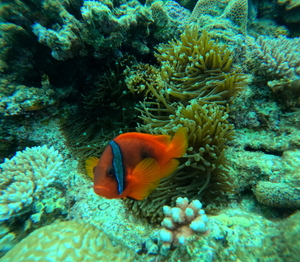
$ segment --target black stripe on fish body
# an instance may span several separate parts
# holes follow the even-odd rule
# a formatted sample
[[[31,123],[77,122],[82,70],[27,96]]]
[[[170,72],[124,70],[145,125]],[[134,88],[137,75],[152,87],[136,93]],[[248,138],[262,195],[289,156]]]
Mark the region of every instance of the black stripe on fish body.
[[[113,167],[116,180],[117,180],[118,190],[119,195],[123,193],[124,189],[125,179],[125,174],[124,170],[122,153],[119,146],[115,141],[111,141],[109,144],[111,145],[112,149],[112,156],[113,154],[112,165]]]

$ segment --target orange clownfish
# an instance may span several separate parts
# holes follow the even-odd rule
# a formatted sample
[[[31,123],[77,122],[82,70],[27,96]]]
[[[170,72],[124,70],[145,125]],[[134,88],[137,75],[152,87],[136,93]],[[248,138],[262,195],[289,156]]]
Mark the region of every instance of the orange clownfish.
[[[88,175],[94,179],[94,189],[95,193],[108,199],[129,197],[136,200],[142,200],[148,196],[152,191],[156,189],[161,179],[171,175],[178,167],[180,161],[174,158],[180,158],[186,153],[188,145],[187,142],[187,130],[181,126],[175,134],[172,141],[170,135],[158,135],[146,134],[134,132],[121,134],[111,141],[104,151],[100,159],[93,157],[86,160],[86,168]]]

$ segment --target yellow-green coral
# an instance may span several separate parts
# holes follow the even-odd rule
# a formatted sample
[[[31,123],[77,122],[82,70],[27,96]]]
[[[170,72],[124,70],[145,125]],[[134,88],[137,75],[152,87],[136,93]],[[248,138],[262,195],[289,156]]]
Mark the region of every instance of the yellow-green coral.
[[[57,223],[39,229],[30,234],[30,235],[19,243],[3,257],[0,260],[2,262],[23,261],[21,262],[42,261],[52,261],[61,262],[65,261],[76,262],[90,262],[99,261],[103,262],[108,261],[136,261],[134,253],[129,249],[119,245],[114,245],[105,233],[93,226],[88,224],[84,224],[73,221]]]

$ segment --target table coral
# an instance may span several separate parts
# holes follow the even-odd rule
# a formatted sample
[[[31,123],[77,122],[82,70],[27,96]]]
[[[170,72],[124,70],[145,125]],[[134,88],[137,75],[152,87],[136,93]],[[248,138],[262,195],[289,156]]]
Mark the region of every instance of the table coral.
[[[78,262],[86,262],[99,261],[103,262],[118,261],[127,261],[129,262],[136,261],[134,252],[123,246],[113,244],[106,234],[92,225],[80,223],[73,221],[56,223],[39,229],[30,234],[30,235],[19,243],[3,257],[0,260],[2,262],[20,261],[24,262],[35,261],[50,261],[48,260],[59,262],[67,261]]]
[[[0,165],[1,170],[0,179],[1,184],[0,207],[0,220],[6,220],[14,216],[17,216],[23,213],[35,200],[39,198],[45,187],[54,181],[59,172],[62,162],[62,158],[59,153],[52,148],[48,148],[45,146],[41,147],[26,148],[23,152],[17,152],[15,156],[11,159],[5,159],[4,163]]]

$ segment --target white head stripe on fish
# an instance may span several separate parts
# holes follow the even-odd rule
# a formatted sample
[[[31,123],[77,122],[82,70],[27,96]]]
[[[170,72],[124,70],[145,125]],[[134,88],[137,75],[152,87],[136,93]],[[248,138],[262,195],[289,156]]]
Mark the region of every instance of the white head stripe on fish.
[[[112,148],[112,154],[113,156],[112,163],[114,170],[114,171],[118,186],[118,193],[121,194],[123,193],[124,189],[124,170],[123,165],[122,154],[119,146],[116,142],[112,141],[108,144],[110,144]]]

